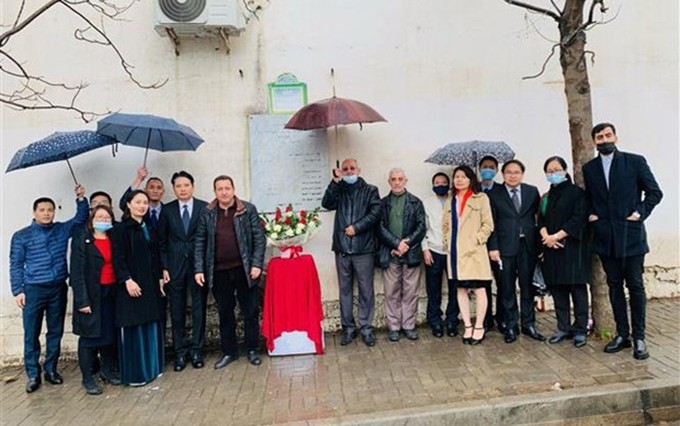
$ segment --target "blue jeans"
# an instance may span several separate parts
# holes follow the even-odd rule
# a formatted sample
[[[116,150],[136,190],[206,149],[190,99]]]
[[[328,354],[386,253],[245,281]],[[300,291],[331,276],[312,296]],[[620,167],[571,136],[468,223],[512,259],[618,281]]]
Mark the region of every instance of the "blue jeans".
[[[26,285],[25,290],[26,302],[23,311],[24,343],[24,363],[28,378],[38,378],[41,372],[39,361],[41,348],[39,338],[41,333],[43,318],[45,318],[47,326],[46,343],[46,353],[43,367],[46,372],[56,372],[58,359],[60,355],[60,345],[64,330],[64,323],[67,300],[67,286],[65,282],[46,285]]]
[[[433,260],[433,264],[426,267],[426,290],[428,299],[427,308],[427,320],[430,327],[441,327],[442,323],[442,312],[441,308],[442,296],[442,276],[446,277],[447,273],[447,268],[446,255],[436,253],[431,251]],[[455,327],[459,324],[459,309],[455,285],[455,281],[447,279],[448,289],[448,301],[446,311],[446,319],[447,325]]]

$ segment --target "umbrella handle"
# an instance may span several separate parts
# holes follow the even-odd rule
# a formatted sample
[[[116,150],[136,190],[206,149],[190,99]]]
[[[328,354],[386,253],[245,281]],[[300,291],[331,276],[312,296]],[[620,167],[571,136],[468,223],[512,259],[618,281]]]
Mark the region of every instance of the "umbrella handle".
[[[66,161],[73,179],[77,187],[79,184],[77,180],[72,167],[68,158],[67,157]]]

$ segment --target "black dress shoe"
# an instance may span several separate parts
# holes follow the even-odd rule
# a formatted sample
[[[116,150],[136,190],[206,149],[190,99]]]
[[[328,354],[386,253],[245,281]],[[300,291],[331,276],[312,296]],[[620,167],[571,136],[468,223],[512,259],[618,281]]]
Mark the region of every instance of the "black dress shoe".
[[[374,346],[376,344],[376,340],[374,335],[371,331],[366,333],[362,333],[362,339],[365,344],[370,347]]]
[[[529,327],[522,328],[522,334],[526,335],[531,338],[538,341],[544,341],[546,340],[545,336],[540,333],[535,327],[531,326]]]
[[[441,338],[443,337],[443,330],[441,326],[433,326],[432,329],[432,333],[434,337]]]
[[[216,369],[220,369],[225,367],[229,364],[237,360],[238,358],[237,356],[229,355],[223,355],[222,357],[218,359],[214,365],[215,370]]]
[[[83,382],[83,386],[85,390],[88,395],[98,395],[102,394],[102,390],[92,378],[91,377],[87,380]]]
[[[506,329],[504,336],[504,339],[505,343],[512,343],[516,341],[517,339],[517,334],[514,329]]]
[[[579,348],[585,346],[587,342],[587,339],[585,334],[578,334],[574,336],[573,343],[575,347]]]
[[[473,330],[477,331],[481,330],[482,332],[482,334],[480,338],[476,338],[472,337],[471,340],[470,344],[473,345],[477,345],[481,344],[485,337],[485,334],[486,332],[484,327],[480,328],[474,327],[474,329]],[[474,331],[473,332],[473,337],[474,335]]]
[[[45,372],[44,375],[45,380],[51,384],[56,385],[64,384],[63,383],[63,379],[61,375],[55,371],[51,372]]]
[[[115,386],[121,385],[122,381],[117,373],[110,372],[108,373],[100,372],[100,379],[105,383]]]
[[[633,355],[635,359],[639,360],[643,360],[649,358],[649,353],[648,353],[645,341],[642,339],[634,339],[633,346]]]
[[[452,324],[448,324],[447,327],[447,336],[451,337],[455,337],[459,335],[459,332],[457,326]]]
[[[198,369],[203,368],[204,364],[204,362],[202,356],[201,356],[197,354],[193,355],[191,359],[191,363],[193,368]]]
[[[341,346],[346,346],[350,344],[357,336],[357,332],[356,330],[348,331],[344,330],[342,334],[341,340],[340,342]]]
[[[613,340],[610,341],[604,348],[604,353],[615,353],[620,351],[626,348],[631,348],[631,342],[629,338],[624,338],[620,335],[616,335]]]
[[[39,376],[38,377],[30,378],[29,379],[26,385],[25,389],[27,393],[31,393],[37,390],[41,385],[41,380]]]
[[[180,356],[174,360],[174,370],[175,372],[179,372],[183,371],[186,367],[186,362],[184,356]]]
[[[558,331],[555,335],[551,336],[548,340],[550,344],[556,344],[560,343],[565,340],[569,339],[571,337],[571,333],[558,330]]]
[[[503,334],[505,334],[507,327],[505,323],[501,322],[502,323],[498,323],[497,327],[499,332]]]
[[[418,339],[418,335],[415,329],[405,329],[403,330],[405,337],[409,340],[416,340]]]
[[[255,350],[249,350],[247,353],[247,358],[250,363],[255,366],[259,366],[262,362],[261,359]]]

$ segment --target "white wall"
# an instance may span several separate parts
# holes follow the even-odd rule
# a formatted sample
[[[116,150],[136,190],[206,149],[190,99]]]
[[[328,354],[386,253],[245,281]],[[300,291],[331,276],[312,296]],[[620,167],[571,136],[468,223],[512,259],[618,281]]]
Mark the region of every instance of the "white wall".
[[[240,37],[232,39],[232,52],[226,56],[217,40],[183,40],[180,57],[176,57],[169,39],[159,37],[153,29],[153,1],[138,2],[127,15],[129,22],[107,23],[107,29],[145,83],[170,79],[162,89],[142,91],[129,82],[108,50],[72,41],[73,18],[58,9],[12,40],[13,50],[37,74],[71,82],[88,81],[91,85],[81,97],[82,106],[96,111],[117,110],[171,116],[191,126],[207,140],[196,153],[149,153],[150,172],[167,180],[172,172],[184,167],[196,176],[197,196],[210,199],[212,177],[223,172],[235,176],[238,195],[249,198],[247,115],[266,112],[266,84],[283,72],[292,72],[308,84],[310,101],[330,97],[334,83],[339,96],[363,100],[384,115],[389,122],[341,128],[339,144],[330,146],[331,158],[358,157],[365,178],[387,193],[386,173],[393,166],[402,166],[410,177],[409,188],[418,195],[428,192],[430,176],[441,168],[422,162],[435,148],[449,142],[473,139],[506,140],[528,167],[525,180],[547,190],[541,170],[544,158],[556,154],[569,158],[570,149],[562,82],[558,61],[553,59],[541,79],[521,80],[539,69],[551,45],[543,37],[557,39],[554,22],[512,7],[499,0],[435,0],[428,2],[409,0],[324,0],[271,1]],[[643,2],[611,3],[617,19],[588,33],[588,47],[597,53],[590,71],[595,121],[612,121],[618,125],[621,149],[645,154],[666,196],[647,223],[652,249],[646,263],[674,268],[680,264],[678,190],[678,3],[674,0],[658,0],[652,9]],[[0,213],[0,301],[2,322],[0,360],[21,355],[20,313],[10,298],[8,276],[9,241],[13,232],[31,222],[31,202],[40,195],[50,195],[63,205],[58,218],[65,219],[74,213],[71,179],[65,164],[59,163],[0,175],[2,190]],[[71,160],[87,191],[103,189],[118,197],[132,178],[144,155],[141,149],[121,147],[115,159],[105,148]],[[15,150],[56,130],[88,128],[69,112],[17,112],[3,107],[0,162],[5,168]],[[325,300],[337,299],[336,279],[330,250],[331,214],[322,215],[326,226],[308,248],[317,259]],[[3,25],[10,22],[19,0],[2,1]],[[165,200],[173,199],[169,189]]]

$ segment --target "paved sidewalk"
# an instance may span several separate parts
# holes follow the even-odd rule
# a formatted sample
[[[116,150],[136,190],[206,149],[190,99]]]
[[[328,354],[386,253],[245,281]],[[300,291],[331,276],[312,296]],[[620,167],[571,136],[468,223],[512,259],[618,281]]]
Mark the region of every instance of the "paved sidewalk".
[[[465,421],[469,425],[537,423],[550,424],[663,424],[680,418],[680,299],[650,301],[648,305],[648,342],[651,359],[636,362],[628,350],[615,354],[603,354],[603,342],[591,339],[584,348],[576,349],[568,341],[558,345],[536,342],[522,336],[516,344],[504,344],[501,334],[492,330],[480,346],[464,346],[459,338],[434,338],[426,328],[419,328],[420,340],[413,342],[403,339],[398,343],[389,343],[384,332],[378,333],[378,345],[369,349],[359,339],[347,347],[339,346],[339,335],[326,334],[326,355],[271,358],[264,356],[262,366],[254,367],[244,358],[217,372],[211,367],[218,354],[209,354],[205,368],[174,373],[170,364],[162,377],[142,388],[104,386],[104,395],[96,397],[86,396],[80,384],[80,375],[74,363],[63,363],[62,372],[66,382],[60,386],[45,384],[35,394],[25,394],[25,375],[17,369],[3,371],[3,378],[18,377],[16,381],[0,384],[0,424],[5,425],[128,425],[151,424],[174,425],[253,425],[292,422],[298,424],[451,424]],[[539,329],[549,336],[555,325],[551,312],[538,315]]]

